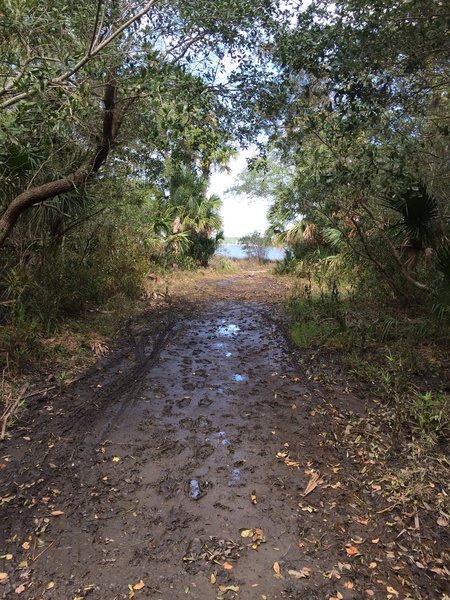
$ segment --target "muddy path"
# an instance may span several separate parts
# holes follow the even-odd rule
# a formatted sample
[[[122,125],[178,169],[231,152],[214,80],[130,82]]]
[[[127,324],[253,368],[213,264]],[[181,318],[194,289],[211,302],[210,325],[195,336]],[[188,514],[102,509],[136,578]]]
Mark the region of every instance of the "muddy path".
[[[181,303],[165,306],[150,327],[147,316],[134,323],[127,342],[103,360],[81,381],[53,399],[38,398],[1,451],[2,483],[1,598],[114,600],[132,598],[213,600],[217,598],[278,599],[443,598],[444,583],[415,565],[416,557],[400,550],[399,527],[358,478],[358,469],[344,445],[336,444],[335,404],[342,411],[364,414],[364,403],[338,389],[334,398],[292,356],[280,324],[279,306],[284,286],[268,273],[257,271],[181,283],[174,293]]]

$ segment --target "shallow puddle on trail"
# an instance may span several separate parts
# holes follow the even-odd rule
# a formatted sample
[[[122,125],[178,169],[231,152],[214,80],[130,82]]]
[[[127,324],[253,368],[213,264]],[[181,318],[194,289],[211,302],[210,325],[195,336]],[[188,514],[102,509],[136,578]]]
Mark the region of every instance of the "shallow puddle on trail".
[[[247,381],[248,377],[245,375],[237,373],[235,373],[232,377],[232,379],[236,382],[242,382]]]
[[[223,325],[217,328],[217,335],[227,337],[231,337],[237,335],[241,330],[241,328],[237,325],[233,323],[231,323],[227,325]]]

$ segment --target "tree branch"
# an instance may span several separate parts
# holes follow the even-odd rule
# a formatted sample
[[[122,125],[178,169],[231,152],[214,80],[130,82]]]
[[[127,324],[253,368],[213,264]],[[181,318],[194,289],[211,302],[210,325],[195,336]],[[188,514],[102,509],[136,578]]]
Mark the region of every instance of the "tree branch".
[[[142,9],[132,16],[102,41],[94,45],[91,44],[87,52],[72,68],[61,75],[52,79],[48,83],[48,87],[60,85],[65,82],[78,71],[87,63],[99,53],[135,22],[143,16],[156,4],[158,0],[151,0],[146,2]],[[31,91],[17,94],[6,100],[0,105],[0,108],[6,108],[34,95],[37,92]]]

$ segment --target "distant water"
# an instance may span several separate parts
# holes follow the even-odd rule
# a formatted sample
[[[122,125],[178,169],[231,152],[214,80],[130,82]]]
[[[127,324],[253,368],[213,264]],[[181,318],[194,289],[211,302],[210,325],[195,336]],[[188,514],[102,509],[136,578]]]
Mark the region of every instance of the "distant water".
[[[231,257],[229,258],[242,259],[247,258],[247,255],[244,251],[242,247],[236,244],[221,244],[217,250],[215,255]],[[270,247],[267,250],[267,259],[271,261],[276,261],[283,260],[286,251],[282,248]]]

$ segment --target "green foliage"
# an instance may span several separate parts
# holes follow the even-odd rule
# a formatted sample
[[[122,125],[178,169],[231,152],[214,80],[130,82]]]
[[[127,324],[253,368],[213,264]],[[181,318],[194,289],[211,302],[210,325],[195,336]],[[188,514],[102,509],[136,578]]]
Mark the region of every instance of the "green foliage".
[[[427,391],[422,393],[415,389],[410,402],[410,411],[413,421],[416,425],[420,435],[426,438],[430,437],[433,438],[445,437],[450,428],[450,400],[448,395],[442,393]]]

